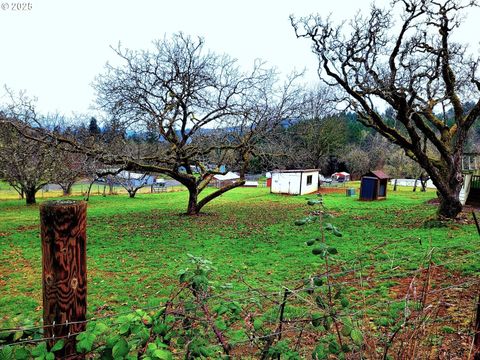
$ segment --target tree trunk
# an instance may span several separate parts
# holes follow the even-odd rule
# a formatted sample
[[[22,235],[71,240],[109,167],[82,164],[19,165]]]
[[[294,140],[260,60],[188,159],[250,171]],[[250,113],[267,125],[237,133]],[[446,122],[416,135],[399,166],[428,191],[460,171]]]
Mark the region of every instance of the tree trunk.
[[[439,167],[437,171],[432,171],[430,177],[437,189],[437,192],[440,203],[438,213],[439,218],[443,218],[454,219],[461,212],[463,207],[459,199],[464,179],[460,160],[454,159],[453,163],[442,168]]]
[[[72,191],[72,184],[69,184],[61,186],[62,187],[63,195],[64,196],[70,196]]]
[[[198,215],[199,211],[198,206],[198,194],[196,186],[195,187],[189,188],[188,187],[189,195],[188,207],[187,210],[186,215]]]
[[[421,192],[426,192],[426,184],[428,180],[428,178],[426,177],[421,176],[420,178],[421,188]]]
[[[36,199],[35,195],[36,193],[36,189],[34,188],[28,188],[30,189],[25,189],[24,193],[25,193],[26,204],[29,205],[31,205],[36,203]]]
[[[462,210],[463,207],[459,199],[458,194],[451,193],[453,194],[446,196],[441,194],[439,195],[440,203],[438,211],[438,215],[441,217],[451,219],[455,218]]]
[[[129,198],[134,198],[136,194],[137,190],[127,190],[128,194],[129,194]]]
[[[394,184],[393,191],[397,191],[397,180],[399,179],[395,179],[394,182]]]
[[[448,176],[447,174],[444,184],[436,184],[438,192],[438,196],[440,201],[438,212],[439,217],[453,219],[461,212],[463,207],[460,201],[459,196],[463,183],[463,176],[460,170],[456,175]],[[432,181],[434,180],[432,177]]]

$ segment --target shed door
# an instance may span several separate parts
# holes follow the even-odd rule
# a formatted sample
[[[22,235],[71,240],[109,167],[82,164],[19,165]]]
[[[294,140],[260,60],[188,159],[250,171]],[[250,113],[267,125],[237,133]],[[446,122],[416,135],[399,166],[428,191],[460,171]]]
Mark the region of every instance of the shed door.
[[[380,181],[380,185],[378,194],[380,198],[381,197],[386,197],[386,181],[382,181],[384,180]]]
[[[376,178],[367,177],[363,177],[361,181],[360,198],[366,200],[372,200],[376,198],[375,193],[376,195]]]

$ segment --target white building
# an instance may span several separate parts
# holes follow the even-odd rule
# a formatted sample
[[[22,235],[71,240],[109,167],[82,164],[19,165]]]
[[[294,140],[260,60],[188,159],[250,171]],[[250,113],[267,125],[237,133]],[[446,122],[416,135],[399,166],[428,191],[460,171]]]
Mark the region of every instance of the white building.
[[[272,171],[271,188],[271,193],[298,195],[302,195],[312,193],[318,191],[319,181],[319,170],[313,169],[308,169],[304,170],[276,170]]]
[[[211,185],[219,188],[236,182],[240,179],[240,176],[235,173],[231,172],[229,172],[223,175],[221,174],[214,175]]]

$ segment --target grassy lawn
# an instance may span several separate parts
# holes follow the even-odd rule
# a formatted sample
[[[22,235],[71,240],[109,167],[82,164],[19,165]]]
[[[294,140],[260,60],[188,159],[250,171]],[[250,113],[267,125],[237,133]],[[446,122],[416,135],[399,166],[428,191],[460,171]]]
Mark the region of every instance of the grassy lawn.
[[[0,200],[15,200],[19,199],[19,194],[11,187],[6,183],[0,180]],[[41,200],[60,197],[62,196],[62,190],[58,189],[51,189],[47,191],[41,189],[36,194],[37,200]],[[71,196],[83,196],[88,190],[89,184],[73,184],[71,192]],[[93,196],[103,195],[104,189],[104,185],[100,184],[94,184],[91,189],[90,195]],[[118,194],[127,194],[127,191],[123,187],[116,185],[113,189],[113,193]],[[144,194],[151,193],[150,186],[146,186],[138,190],[137,194]],[[166,189],[168,192],[185,190],[182,186],[171,186]],[[107,194],[109,190],[107,186],[105,189]]]
[[[293,221],[308,214],[311,209],[306,203],[306,197],[271,195],[267,189],[240,188],[230,192],[206,206],[204,215],[193,217],[182,216],[187,200],[187,192],[174,192],[155,194],[139,194],[134,200],[122,195],[91,198],[88,205],[88,298],[89,317],[98,315],[107,310],[112,312],[139,307],[159,304],[177,283],[178,271],[186,267],[187,253],[209,259],[217,269],[215,277],[223,282],[233,284],[233,291],[245,289],[247,285],[269,290],[281,290],[282,286],[295,287],[306,277],[323,271],[325,264],[320,258],[314,256],[304,242],[319,235],[318,222],[296,227]],[[346,197],[340,194],[329,194],[324,196],[325,207],[335,216],[328,220],[342,231],[343,237],[334,237],[327,233],[327,244],[338,249],[337,261],[332,265],[339,271],[362,267],[368,290],[361,295],[373,304],[403,296],[404,288],[418,269],[427,266],[430,255],[437,272],[431,286],[441,287],[472,279],[480,269],[478,258],[480,246],[474,225],[468,222],[440,224],[432,220],[435,216],[435,206],[426,203],[435,195],[431,192],[422,193],[405,189],[397,192],[390,191],[387,200],[375,202],[360,202],[357,197]],[[39,236],[39,206],[26,207],[21,200],[0,200],[0,327],[11,326],[25,318],[41,320],[41,252]],[[368,274],[375,274],[374,278],[368,280]],[[475,296],[472,289],[468,301]]]

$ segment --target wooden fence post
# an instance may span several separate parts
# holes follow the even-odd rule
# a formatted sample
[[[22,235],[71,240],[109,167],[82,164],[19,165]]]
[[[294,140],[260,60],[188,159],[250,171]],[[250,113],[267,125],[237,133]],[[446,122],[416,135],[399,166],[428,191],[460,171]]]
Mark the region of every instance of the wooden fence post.
[[[40,208],[42,255],[43,271],[42,275],[44,335],[47,338],[63,338],[65,343],[64,348],[56,353],[56,358],[71,359],[83,359],[84,355],[77,355],[75,347],[76,343],[74,334],[85,330],[87,295],[86,246],[86,201],[61,200],[44,202]],[[48,341],[49,349],[55,343],[56,339]]]

